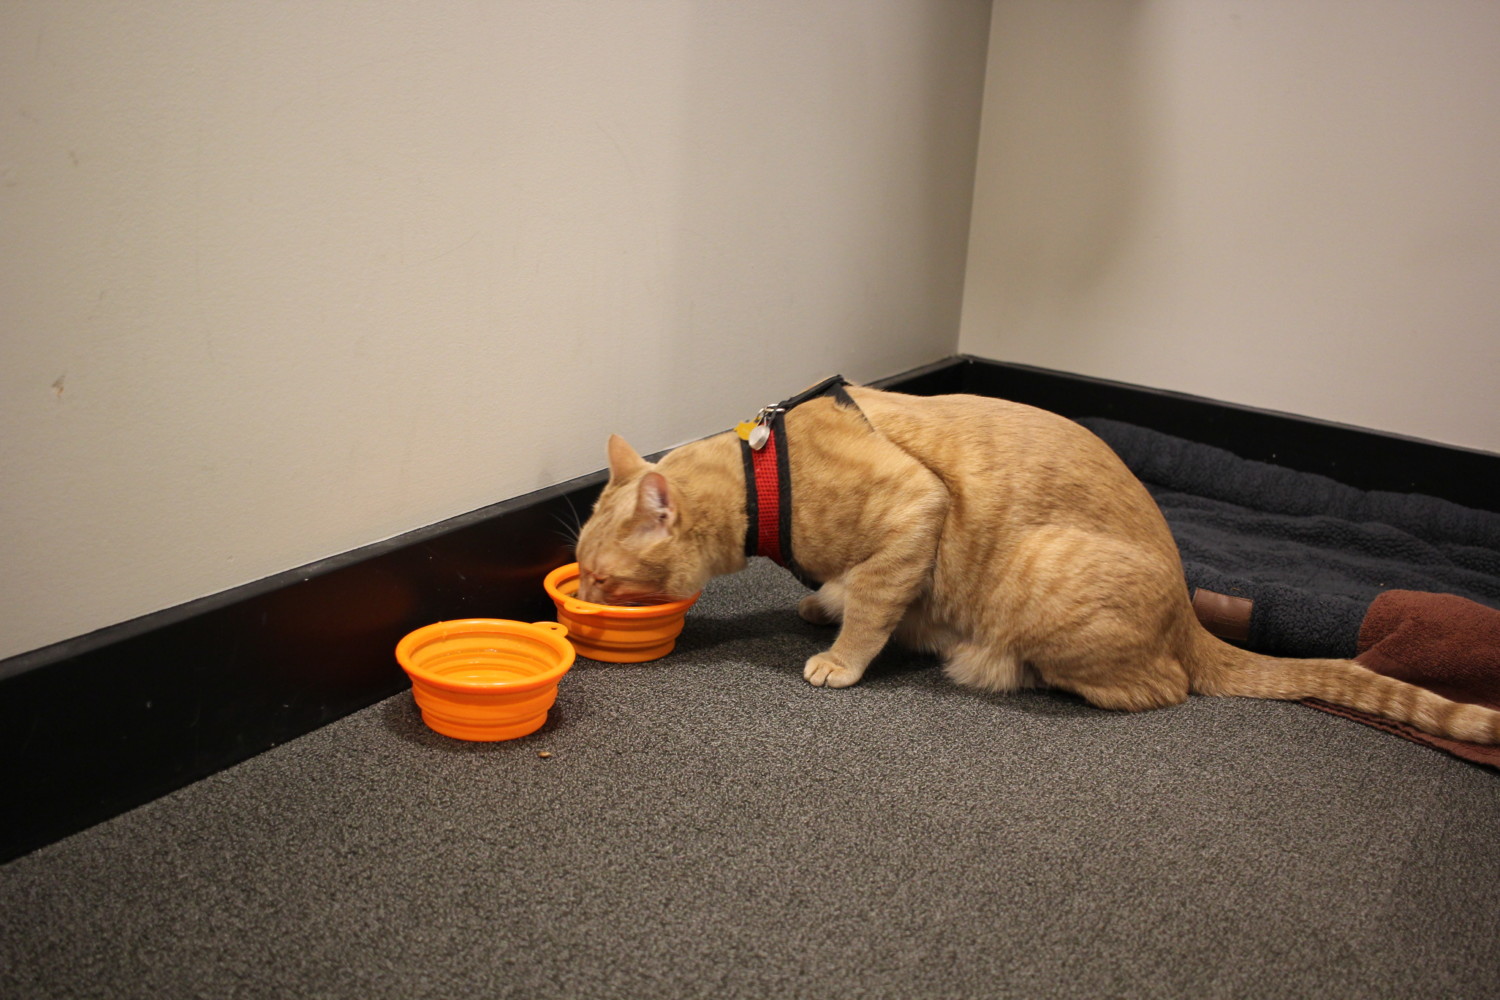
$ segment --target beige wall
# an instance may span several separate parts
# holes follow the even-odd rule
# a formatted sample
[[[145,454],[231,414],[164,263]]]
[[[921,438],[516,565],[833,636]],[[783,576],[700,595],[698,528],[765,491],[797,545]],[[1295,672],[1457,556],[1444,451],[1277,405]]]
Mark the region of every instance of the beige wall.
[[[751,3],[649,0],[306,3],[11,0],[0,7],[0,447],[4,540],[0,560],[0,657],[241,584],[602,467],[605,434],[618,429],[647,451],[705,434],[838,369],[855,379],[884,376],[952,353],[956,343],[989,5],[983,0],[805,0]]]
[[[1500,4],[1484,0],[1104,0],[996,0],[961,337],[963,351],[1500,451]]]

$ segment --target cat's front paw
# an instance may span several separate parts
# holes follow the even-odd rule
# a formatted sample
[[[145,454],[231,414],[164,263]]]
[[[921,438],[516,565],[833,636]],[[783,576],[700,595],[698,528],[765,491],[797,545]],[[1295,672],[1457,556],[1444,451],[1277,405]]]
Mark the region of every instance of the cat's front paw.
[[[813,685],[835,688],[847,687],[857,682],[862,677],[863,669],[856,670],[839,664],[829,652],[813,655],[806,663],[804,670],[804,678]]]

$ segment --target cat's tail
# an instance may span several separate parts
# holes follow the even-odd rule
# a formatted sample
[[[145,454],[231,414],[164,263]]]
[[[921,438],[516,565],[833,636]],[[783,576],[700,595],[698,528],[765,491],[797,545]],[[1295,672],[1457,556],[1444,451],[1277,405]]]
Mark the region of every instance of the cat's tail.
[[[1228,644],[1204,631],[1196,636],[1190,672],[1194,692],[1208,695],[1237,696],[1287,700],[1316,699],[1411,725],[1435,735],[1478,743],[1500,744],[1500,712],[1483,706],[1452,701],[1426,689],[1371,671],[1353,660],[1280,658],[1250,652]]]

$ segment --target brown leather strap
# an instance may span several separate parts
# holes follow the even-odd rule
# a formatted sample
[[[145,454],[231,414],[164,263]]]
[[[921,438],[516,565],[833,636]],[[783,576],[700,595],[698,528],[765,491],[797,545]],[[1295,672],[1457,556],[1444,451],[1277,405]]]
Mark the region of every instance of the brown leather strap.
[[[1254,604],[1252,600],[1196,588],[1192,597],[1193,608],[1199,620],[1209,632],[1222,639],[1237,642],[1243,642],[1249,639],[1251,617]]]

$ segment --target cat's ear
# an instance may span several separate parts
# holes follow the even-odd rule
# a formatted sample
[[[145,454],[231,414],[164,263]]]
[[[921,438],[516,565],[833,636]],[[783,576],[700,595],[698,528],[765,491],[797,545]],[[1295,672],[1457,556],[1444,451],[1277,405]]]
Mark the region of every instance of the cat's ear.
[[[629,478],[647,467],[648,463],[618,434],[611,434],[608,443],[608,455],[611,480],[616,482]]]
[[[650,472],[641,480],[637,506],[638,530],[644,534],[655,537],[666,537],[677,523],[678,511],[674,492],[665,477],[660,472]]]

